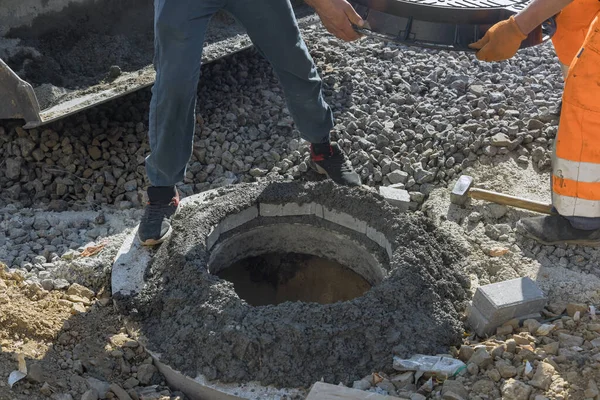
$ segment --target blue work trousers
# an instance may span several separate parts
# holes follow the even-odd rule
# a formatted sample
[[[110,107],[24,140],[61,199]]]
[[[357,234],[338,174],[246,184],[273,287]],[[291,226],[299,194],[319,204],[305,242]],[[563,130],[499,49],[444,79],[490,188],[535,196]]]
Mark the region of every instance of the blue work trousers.
[[[204,38],[211,17],[220,9],[227,11],[243,25],[256,48],[271,64],[283,88],[289,111],[302,138],[312,143],[327,143],[333,124],[333,112],[323,97],[321,80],[306,45],[301,36],[296,18],[289,0],[155,0],[155,47],[154,64],[156,71],[156,80],[152,90],[149,120],[149,140],[151,153],[146,159],[146,172],[152,186],[171,186],[183,180],[188,162],[192,153],[195,124],[195,109]]]

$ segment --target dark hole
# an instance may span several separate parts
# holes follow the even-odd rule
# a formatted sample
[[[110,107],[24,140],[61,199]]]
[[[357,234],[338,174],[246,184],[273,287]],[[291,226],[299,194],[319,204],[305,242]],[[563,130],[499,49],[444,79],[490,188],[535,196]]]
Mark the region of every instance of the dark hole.
[[[253,257],[249,257],[239,261],[217,273],[220,278],[233,283],[235,290],[239,297],[253,306],[258,306],[283,303],[287,301],[314,302],[322,304],[326,304],[349,300],[363,295],[371,286],[362,276],[334,261],[306,254],[290,253],[271,253]]]

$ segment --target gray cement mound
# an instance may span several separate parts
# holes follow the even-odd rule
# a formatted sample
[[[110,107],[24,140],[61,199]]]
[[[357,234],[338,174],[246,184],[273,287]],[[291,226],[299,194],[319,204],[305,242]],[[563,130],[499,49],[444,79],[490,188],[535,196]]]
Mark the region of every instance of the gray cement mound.
[[[459,316],[465,305],[468,280],[464,274],[459,246],[436,229],[431,221],[420,215],[401,215],[378,195],[364,189],[339,187],[327,181],[318,183],[277,183],[253,185],[242,184],[220,190],[218,196],[209,202],[183,208],[174,220],[175,234],[159,248],[148,270],[144,290],[132,298],[118,298],[117,303],[138,325],[150,349],[160,354],[162,362],[192,377],[203,374],[206,378],[223,382],[259,381],[263,384],[284,387],[306,387],[319,380],[350,383],[375,370],[390,370],[393,355],[406,356],[416,353],[434,354],[448,351],[448,346],[460,343],[463,331]],[[349,301],[327,304],[287,302],[276,305],[253,307],[240,300],[230,284],[207,271],[208,254],[206,240],[213,227],[226,217],[258,203],[284,204],[289,202],[302,204],[313,202],[354,216],[385,235],[392,244],[392,261],[382,264],[386,277],[363,296]],[[259,217],[252,223],[265,224],[277,218]],[[295,217],[298,223],[308,223],[311,217]]]

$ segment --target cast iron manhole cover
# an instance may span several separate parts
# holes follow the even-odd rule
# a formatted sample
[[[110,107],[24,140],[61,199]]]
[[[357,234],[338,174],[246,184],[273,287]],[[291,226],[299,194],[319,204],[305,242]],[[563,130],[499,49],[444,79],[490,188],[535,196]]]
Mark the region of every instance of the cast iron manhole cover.
[[[508,18],[527,6],[530,0],[351,0],[350,3],[367,23],[366,28],[355,28],[362,33],[385,40],[414,46],[459,51],[473,51],[467,46],[482,38],[486,31],[497,22]],[[532,31],[522,44],[521,48],[531,47],[542,43],[551,38],[555,30],[555,19],[549,19]]]

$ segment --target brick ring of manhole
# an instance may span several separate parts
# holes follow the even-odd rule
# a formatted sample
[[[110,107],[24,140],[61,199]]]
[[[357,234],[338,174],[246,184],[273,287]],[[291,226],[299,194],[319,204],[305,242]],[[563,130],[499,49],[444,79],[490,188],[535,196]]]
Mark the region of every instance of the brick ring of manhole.
[[[421,214],[402,214],[376,193],[364,188],[347,188],[325,181],[306,183],[275,183],[241,184],[186,198],[173,221],[174,234],[152,254],[129,241],[123,247],[113,267],[113,294],[116,304],[135,328],[148,350],[180,375],[204,382],[234,383],[255,382],[280,388],[305,388],[317,381],[348,384],[372,372],[390,370],[393,355],[406,357],[416,353],[434,354],[447,353],[450,346],[460,344],[464,330],[460,318],[467,296],[468,279],[463,272],[463,257],[456,242]]]

